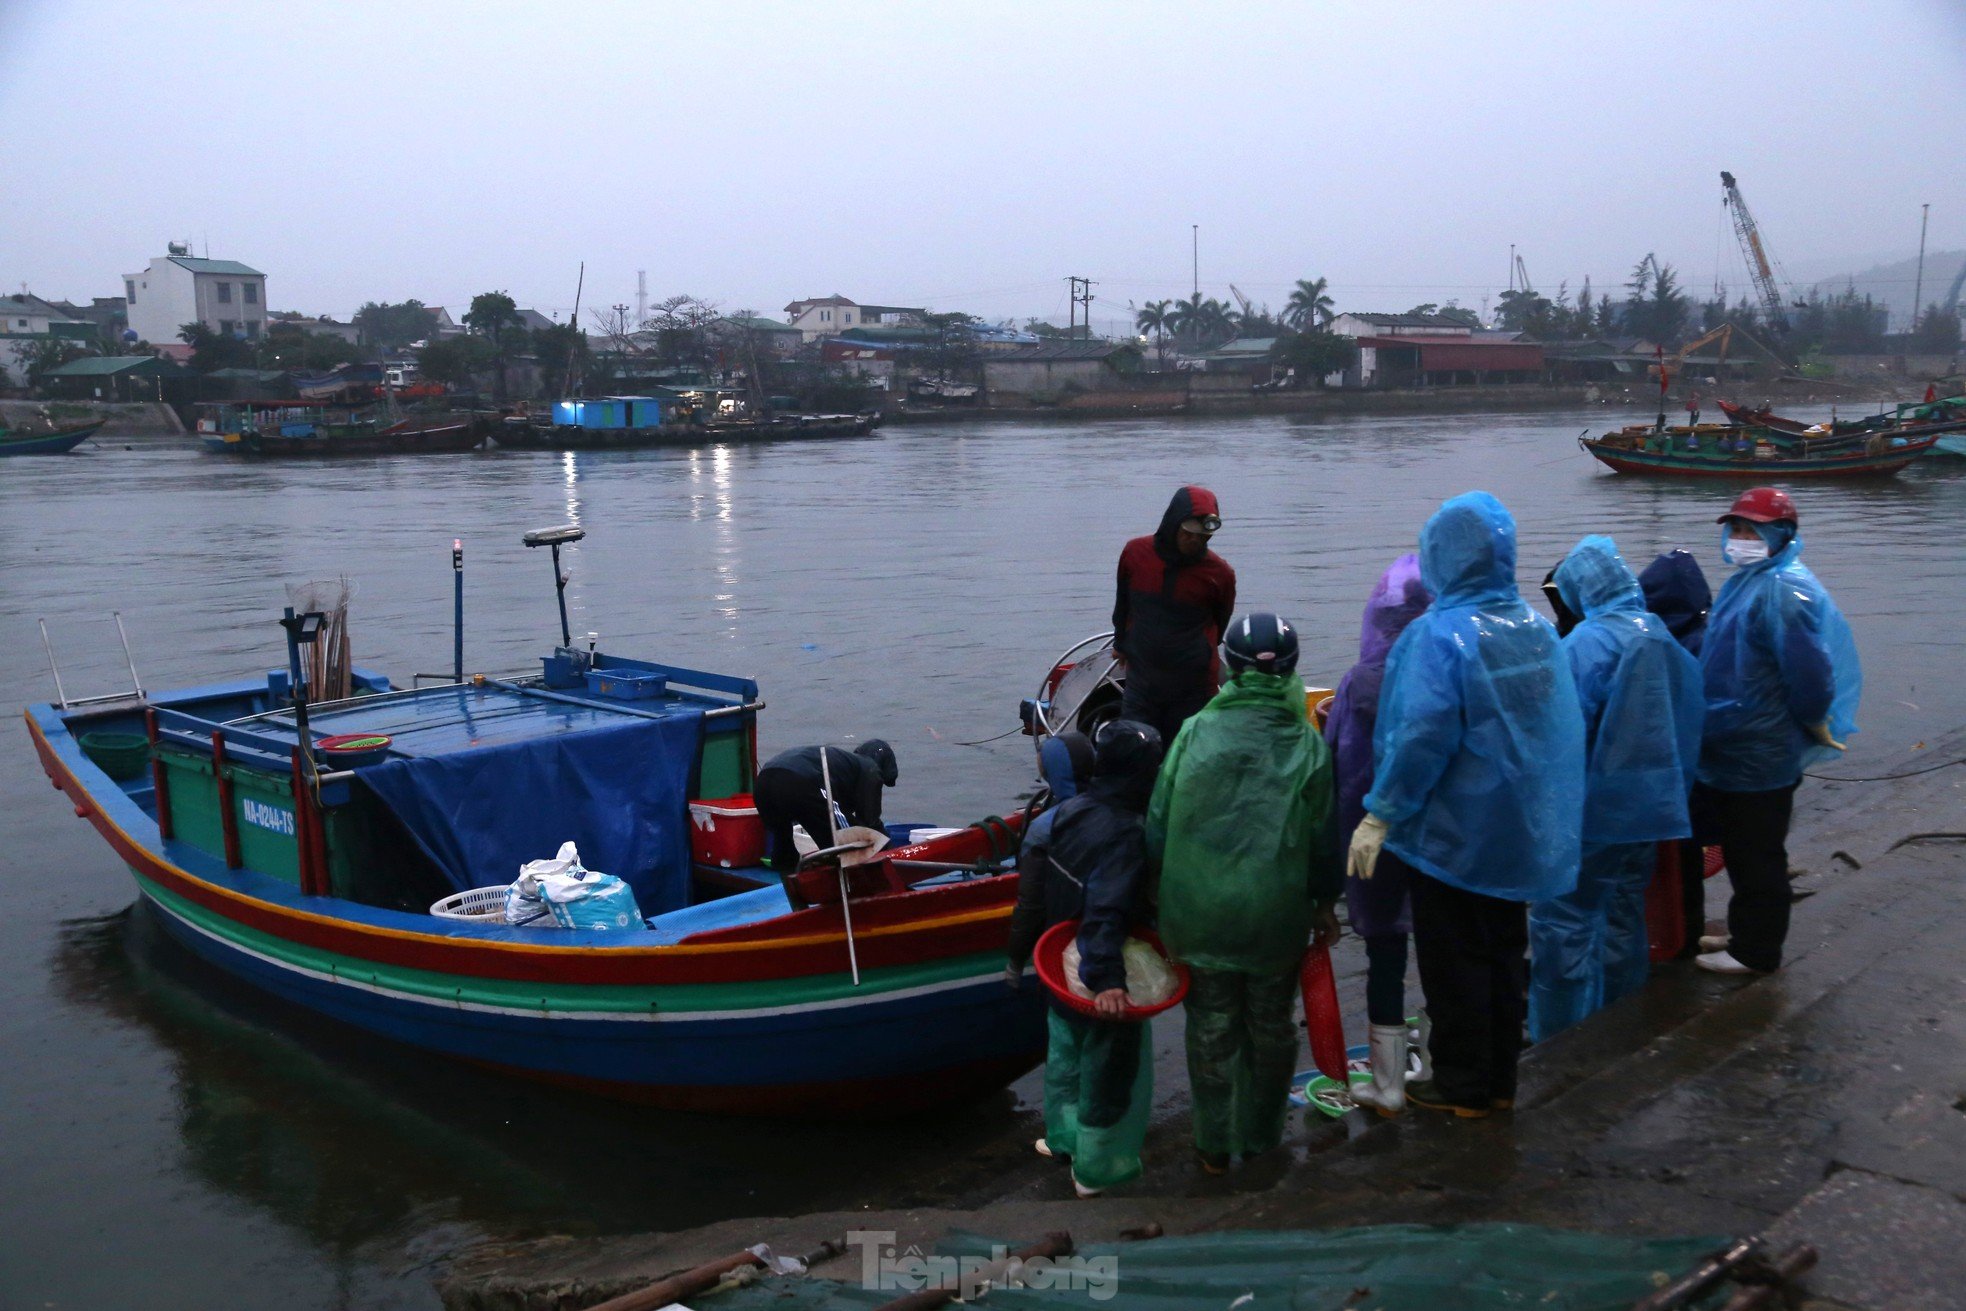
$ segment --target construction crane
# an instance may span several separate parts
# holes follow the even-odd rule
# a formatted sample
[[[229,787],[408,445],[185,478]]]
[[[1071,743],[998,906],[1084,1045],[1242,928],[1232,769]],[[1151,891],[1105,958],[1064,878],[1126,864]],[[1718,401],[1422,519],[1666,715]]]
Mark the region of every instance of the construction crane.
[[[1229,290],[1238,303],[1245,318],[1253,318],[1253,313],[1250,301],[1233,283],[1229,283]]]
[[[1788,332],[1789,324],[1773,261],[1731,172],[1722,171],[1720,175],[1724,190],[1724,204],[1732,214],[1733,224],[1752,278],[1771,327],[1778,332]]]
[[[1518,252],[1514,257],[1515,272],[1520,285],[1520,290],[1533,296],[1534,290],[1526,270],[1526,265]]]

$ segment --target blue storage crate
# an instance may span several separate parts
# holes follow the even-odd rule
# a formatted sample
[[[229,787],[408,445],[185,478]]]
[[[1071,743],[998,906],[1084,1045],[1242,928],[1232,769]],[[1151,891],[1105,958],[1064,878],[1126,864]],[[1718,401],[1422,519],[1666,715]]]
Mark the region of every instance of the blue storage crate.
[[[585,677],[590,694],[613,699],[630,700],[651,699],[661,696],[666,691],[667,675],[652,672],[607,669],[589,671]]]
[[[587,669],[583,654],[568,653],[564,648],[552,655],[543,658],[543,682],[548,689],[568,690],[582,687]]]

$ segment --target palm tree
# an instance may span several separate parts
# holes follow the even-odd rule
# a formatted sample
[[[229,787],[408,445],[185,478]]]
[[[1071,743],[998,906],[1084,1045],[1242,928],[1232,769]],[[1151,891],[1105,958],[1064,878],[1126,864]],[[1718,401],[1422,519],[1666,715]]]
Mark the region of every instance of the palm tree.
[[[1327,325],[1333,317],[1336,302],[1327,294],[1327,281],[1323,278],[1298,280],[1287,302],[1284,318],[1292,327],[1300,331]]]
[[[1161,363],[1165,364],[1165,337],[1172,328],[1171,313],[1173,302],[1165,299],[1149,302],[1136,313],[1136,329],[1144,334],[1151,333],[1154,338],[1157,355]]]

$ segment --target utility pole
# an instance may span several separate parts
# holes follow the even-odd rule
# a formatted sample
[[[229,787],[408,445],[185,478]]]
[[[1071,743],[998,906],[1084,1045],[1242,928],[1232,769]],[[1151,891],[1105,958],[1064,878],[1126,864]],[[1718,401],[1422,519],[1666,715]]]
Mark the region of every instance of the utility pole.
[[[1198,224],[1194,224],[1191,231],[1192,249],[1193,284],[1193,298],[1199,303],[1198,245]]]
[[[1911,326],[1911,331],[1916,332],[1923,309],[1922,296],[1922,275],[1926,244],[1926,235],[1929,216],[1929,202],[1921,206],[1921,231]]]
[[[646,270],[637,270],[637,293],[635,329],[640,330],[647,318],[646,310],[647,306]]]
[[[1078,310],[1083,306],[1086,340],[1091,338],[1090,320],[1091,304],[1094,298],[1090,289],[1095,285],[1090,278],[1070,275],[1068,282],[1071,305],[1067,339],[1076,339],[1079,322]]]

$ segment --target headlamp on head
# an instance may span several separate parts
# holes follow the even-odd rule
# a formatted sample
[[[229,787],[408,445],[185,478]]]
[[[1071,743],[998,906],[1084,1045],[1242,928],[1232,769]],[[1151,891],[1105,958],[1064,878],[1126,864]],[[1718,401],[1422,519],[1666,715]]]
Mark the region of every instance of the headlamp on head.
[[[1219,515],[1213,514],[1188,517],[1180,523],[1180,528],[1185,531],[1205,536],[1212,535],[1221,528],[1222,521]]]

